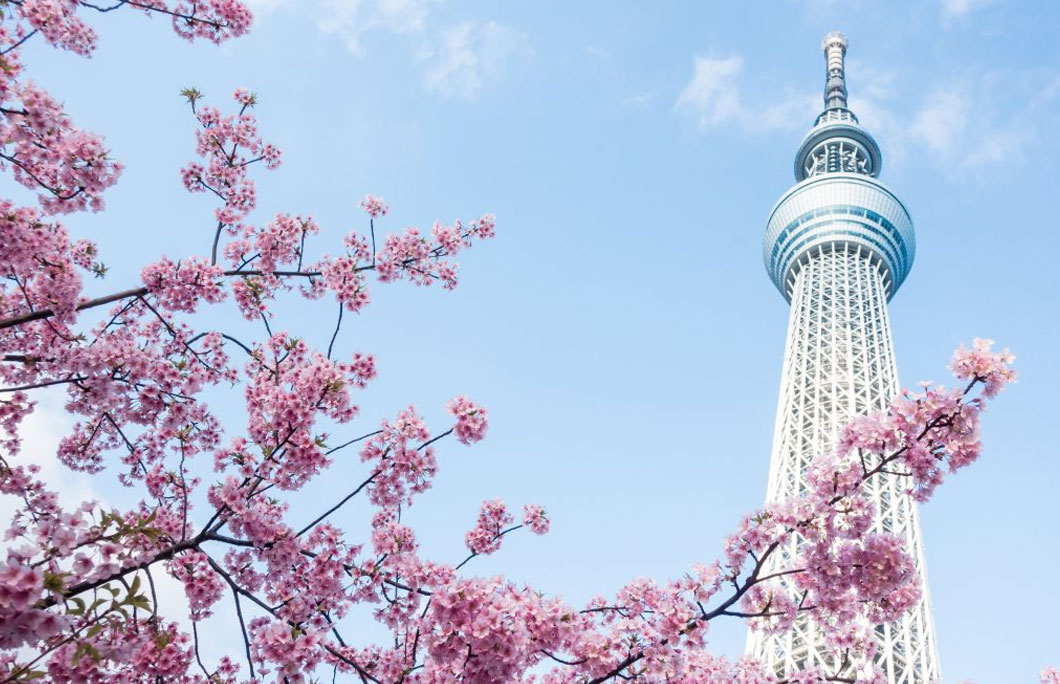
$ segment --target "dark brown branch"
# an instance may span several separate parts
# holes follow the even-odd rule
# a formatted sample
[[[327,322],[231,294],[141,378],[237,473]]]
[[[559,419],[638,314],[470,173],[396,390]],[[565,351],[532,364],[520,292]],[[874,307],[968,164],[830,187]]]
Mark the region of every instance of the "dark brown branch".
[[[377,470],[356,488],[341,500],[310,523],[297,532],[294,536],[300,537],[325,519],[362,491],[366,487],[383,471]]]
[[[150,293],[148,287],[139,287],[125,290],[101,297],[84,301],[75,307],[75,311],[82,311],[132,297],[142,297]],[[7,319],[0,320],[0,329],[15,327],[26,323],[49,318],[55,316],[55,312],[49,309],[43,309]],[[279,277],[318,277],[322,275],[320,271],[273,271],[269,274]],[[259,276],[267,274],[259,270],[242,271],[238,270],[223,271],[224,276]]]
[[[88,379],[82,376],[72,378],[60,379],[7,388],[0,388],[0,393],[7,393],[30,390],[63,384],[76,383]]]

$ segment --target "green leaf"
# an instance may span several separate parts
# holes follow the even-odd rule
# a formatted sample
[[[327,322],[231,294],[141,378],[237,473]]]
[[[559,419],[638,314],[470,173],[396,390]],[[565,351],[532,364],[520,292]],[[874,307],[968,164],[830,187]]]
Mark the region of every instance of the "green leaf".
[[[201,92],[195,88],[189,87],[190,88],[185,88],[180,91],[180,95],[186,99],[190,104],[194,105],[198,99],[199,99],[203,96]]]
[[[86,608],[86,604],[84,600],[77,597],[75,597],[70,600],[75,604],[74,608],[68,608],[67,613],[71,615],[84,615]]]
[[[64,585],[63,579],[66,573],[54,573],[47,571],[43,572],[44,580],[44,588],[56,592],[62,592]]]

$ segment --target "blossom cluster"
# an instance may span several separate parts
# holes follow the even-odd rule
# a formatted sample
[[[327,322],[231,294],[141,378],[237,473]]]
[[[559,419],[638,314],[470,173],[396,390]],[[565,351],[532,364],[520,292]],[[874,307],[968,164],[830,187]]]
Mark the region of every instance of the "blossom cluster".
[[[369,194],[360,203],[360,207],[368,213],[373,220],[387,214],[390,209],[383,199]]]
[[[368,487],[368,496],[373,503],[384,509],[394,510],[404,502],[408,503],[412,495],[426,490],[432,482],[437,466],[434,448],[428,444],[430,433],[426,425],[414,408],[410,406],[398,414],[395,420],[383,422],[382,429],[369,440],[361,451],[360,456],[362,461],[370,464],[375,475]]]
[[[984,384],[983,396],[993,398],[1006,384],[1016,381],[1016,372],[1010,367],[1016,357],[1006,348],[999,352],[993,352],[993,340],[977,338],[970,349],[961,345],[955,353],[950,364],[950,368],[958,379],[969,381],[978,380]]]
[[[427,286],[438,280],[446,289],[453,289],[457,284],[458,264],[448,259],[463,249],[471,246],[474,240],[492,238],[495,233],[495,218],[489,213],[465,226],[460,220],[449,226],[436,223],[432,229],[432,240],[423,235],[415,228],[408,228],[403,234],[387,236],[383,249],[377,254],[375,268],[381,282],[388,282],[404,278],[418,285]]]
[[[97,44],[97,35],[76,13],[79,3],[65,2],[49,2],[45,0],[29,0],[18,5],[18,11],[22,18],[35,30],[40,31],[45,40],[54,46],[84,56],[91,54]]]
[[[226,293],[219,281],[223,271],[219,266],[211,265],[201,258],[194,258],[175,263],[166,257],[144,268],[141,274],[142,280],[161,308],[170,311],[194,313],[201,300],[212,304],[224,300]]]
[[[197,133],[196,152],[206,163],[193,162],[185,166],[181,172],[184,185],[190,192],[209,192],[220,198],[224,204],[214,212],[219,224],[234,230],[239,222],[257,206],[255,184],[248,174],[249,166],[262,160],[272,170],[280,165],[280,152],[274,145],[263,142],[258,132],[256,118],[247,111],[252,101],[243,89],[238,89],[233,98],[241,105],[240,112],[225,116],[215,107],[202,107],[195,110],[200,127]],[[185,91],[186,95],[193,105],[200,95],[197,91]]]
[[[340,424],[351,421],[360,410],[353,402],[351,389],[364,387],[376,375],[373,358],[357,355],[351,363],[335,361],[312,349],[305,340],[278,333],[256,350],[244,369],[247,378],[246,407],[248,413],[247,440],[261,451],[260,455],[233,447],[232,452],[238,452],[243,470],[254,464],[256,476],[266,478],[278,488],[292,490],[298,488],[331,463],[316,431],[317,420],[329,419]]]
[[[169,573],[175,579],[183,583],[192,619],[198,620],[211,615],[211,608],[223,595],[225,587],[223,582],[210,566],[207,556],[199,551],[192,550],[181,554],[168,562]]]
[[[92,267],[96,246],[86,241],[73,242],[62,224],[47,222],[36,209],[14,206],[10,201],[0,200],[0,261],[4,275],[8,280],[18,282],[18,287],[4,286],[0,291],[0,296],[5,316],[24,314],[43,309],[52,311],[60,322],[69,322],[78,304],[83,283],[82,272]]]
[[[549,532],[551,522],[546,513],[544,507],[537,504],[526,504],[523,508],[524,515],[522,524],[529,528],[533,533],[540,535]]]
[[[512,524],[514,520],[503,501],[498,499],[483,502],[475,526],[466,534],[465,539],[466,546],[473,554],[491,554],[499,549],[505,528]]]
[[[8,86],[10,101],[0,102],[6,111],[0,121],[0,169],[10,165],[15,181],[37,192],[41,208],[49,214],[66,213],[88,209],[96,211],[103,209],[102,192],[117,182],[123,166],[111,159],[101,137],[75,127],[59,103],[48,93],[32,83],[12,83]]]
[[[885,411],[857,418],[842,433],[838,449],[840,456],[857,453],[863,458],[867,455],[879,457],[888,452],[900,452],[897,460],[905,469],[913,496],[920,501],[927,500],[943,479],[945,471],[954,472],[974,462],[981,451],[979,421],[983,406],[982,399],[965,400],[967,390],[949,389],[938,386],[925,385],[921,392],[906,391]],[[971,349],[958,348],[950,367],[958,379],[982,385],[982,398],[992,398],[1007,384],[1015,381],[1017,373],[1010,367],[1015,357],[1007,351],[992,352],[990,340],[976,339]]]
[[[472,402],[464,396],[459,396],[450,401],[447,405],[447,410],[458,420],[453,428],[458,440],[466,445],[483,439],[488,426],[486,409]]]

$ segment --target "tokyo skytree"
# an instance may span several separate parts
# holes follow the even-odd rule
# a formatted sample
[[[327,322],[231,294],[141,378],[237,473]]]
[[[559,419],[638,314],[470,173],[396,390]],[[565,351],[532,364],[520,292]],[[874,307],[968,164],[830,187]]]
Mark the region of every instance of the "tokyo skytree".
[[[791,306],[766,500],[775,501],[798,496],[806,490],[805,475],[814,456],[834,451],[840,431],[852,417],[884,408],[900,391],[886,304],[909,274],[916,246],[910,213],[892,191],[877,179],[881,169],[881,151],[847,105],[844,64],[847,41],[841,33],[830,33],[822,42],[827,68],[823,110],[803,140],[794,161],[795,185],[782,195],[769,216],[764,241],[764,262],[770,278]],[[868,489],[879,510],[874,531],[896,534],[914,558],[924,591],[920,604],[896,622],[875,628],[879,646],[876,663],[891,684],[925,684],[940,677],[917,509],[898,478],[873,478]],[[790,631],[773,637],[751,631],[747,650],[780,676],[815,665],[834,669],[838,665],[825,644],[821,629],[802,614]],[[793,557],[797,540],[792,541],[777,563]]]

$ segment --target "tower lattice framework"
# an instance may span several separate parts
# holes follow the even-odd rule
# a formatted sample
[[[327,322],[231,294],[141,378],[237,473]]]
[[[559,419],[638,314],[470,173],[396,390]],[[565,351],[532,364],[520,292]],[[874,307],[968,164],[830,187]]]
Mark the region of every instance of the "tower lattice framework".
[[[806,488],[805,475],[814,456],[834,451],[841,428],[854,416],[884,408],[900,390],[886,305],[910,270],[916,248],[911,218],[899,199],[878,179],[882,158],[876,142],[847,107],[844,62],[847,41],[841,34],[828,34],[823,43],[827,66],[824,109],[803,141],[795,161],[796,185],[783,195],[769,216],[764,245],[765,268],[791,307],[767,494],[768,502],[801,496]],[[917,509],[897,478],[873,478],[867,490],[879,509],[874,531],[896,534],[914,559],[924,592],[920,603],[898,621],[875,628],[879,646],[876,662],[892,684],[926,684],[940,677]],[[825,644],[822,630],[803,613],[789,632],[773,636],[751,631],[747,650],[780,675],[789,674],[814,665],[837,668],[836,656]],[[773,569],[782,568],[794,555],[799,542],[795,538],[773,561]]]

